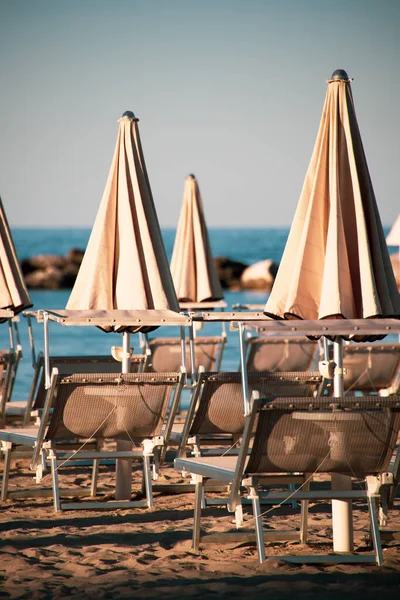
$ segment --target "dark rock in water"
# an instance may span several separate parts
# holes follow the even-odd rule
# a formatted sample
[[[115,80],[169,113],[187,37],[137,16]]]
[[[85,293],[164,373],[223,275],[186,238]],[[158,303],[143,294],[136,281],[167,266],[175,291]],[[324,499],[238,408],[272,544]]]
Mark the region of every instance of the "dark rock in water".
[[[38,255],[21,261],[21,266],[28,288],[45,289],[72,289],[85,251],[77,249],[71,249],[66,256],[56,255]]]
[[[84,250],[73,248],[65,256],[57,255],[38,255],[31,258],[22,260],[21,267],[28,288],[45,289],[72,289],[84,255]],[[214,258],[215,267],[223,288],[232,290],[249,289],[271,289],[278,265],[268,259],[250,266],[244,263],[223,256]]]
[[[253,264],[244,270],[240,279],[241,289],[269,291],[271,290],[273,285],[278,268],[278,265],[270,259],[267,259]]]
[[[48,267],[44,269],[38,269],[29,273],[29,274],[25,276],[25,281],[28,288],[47,289],[61,289],[62,287],[61,283],[63,278],[63,271],[54,267]]]
[[[393,269],[398,288],[400,289],[400,253],[398,253],[390,255],[391,262]]]
[[[218,276],[221,282],[222,287],[226,289],[240,289],[240,279],[243,272],[246,269],[248,265],[244,264],[244,263],[232,260],[227,257],[215,257],[214,262]]]
[[[61,285],[62,288],[72,288],[74,284],[80,267],[80,263],[76,262],[68,262],[63,270],[63,275]]]
[[[66,256],[66,260],[68,264],[72,264],[80,266],[81,263],[84,255],[84,251],[79,249],[73,248],[68,252]]]
[[[66,258],[62,256],[58,255],[48,255],[38,255],[31,258],[23,260],[21,264],[23,272],[31,272],[39,269],[54,268],[63,269],[66,263]]]

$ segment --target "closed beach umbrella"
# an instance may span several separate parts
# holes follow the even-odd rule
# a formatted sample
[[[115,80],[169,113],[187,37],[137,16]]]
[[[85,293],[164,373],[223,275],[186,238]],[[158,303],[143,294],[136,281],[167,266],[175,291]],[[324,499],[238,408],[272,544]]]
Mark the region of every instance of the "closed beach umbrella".
[[[0,200],[0,309],[11,309],[16,314],[27,308],[32,307],[32,302],[26,286],[18,260],[7,219],[1,199]]]
[[[397,278],[400,283],[400,214],[399,214],[386,239],[387,246],[398,246],[399,250],[397,264]]]
[[[399,214],[386,239],[387,245],[390,246],[400,246],[400,214]]]
[[[376,317],[400,317],[400,299],[391,264],[355,113],[350,80],[344,70],[337,70],[329,81],[319,129],[314,149],[283,256],[272,291],[265,308],[265,313],[275,318],[323,319],[336,317],[350,319]]]
[[[179,311],[179,307],[151,191],[138,129],[138,120],[132,112],[126,111],[119,121],[118,137],[109,175],[103,196],[80,269],[66,308],[70,310],[152,310]],[[130,498],[131,464],[129,460],[118,460],[116,490],[116,499]],[[122,371],[129,372],[129,332],[149,331],[155,328],[135,326],[122,328],[117,325],[104,330],[124,331]],[[119,449],[130,448],[130,444],[121,441],[117,444]]]
[[[81,310],[93,309],[110,310],[146,310],[151,309],[180,311],[149,183],[138,128],[138,119],[128,110],[119,121],[119,131],[114,155],[109,175],[103,196],[80,269],[66,308]],[[136,326],[131,331],[139,331]]]
[[[209,301],[217,301],[223,299],[223,291],[214,265],[198,182],[194,175],[189,175],[185,181],[183,203],[179,220],[171,261],[171,271],[177,295],[179,301],[198,303]]]
[[[273,318],[286,319],[296,318],[311,320],[330,318],[360,319],[374,317],[400,317],[400,299],[391,264],[355,113],[350,81],[345,71],[336,70],[329,81],[319,129],[314,149],[282,259],[272,291],[265,307],[265,313]],[[334,527],[334,550],[346,552],[353,550],[351,504],[347,501],[334,500],[332,504]],[[341,339],[336,338],[333,345],[336,367],[334,377],[334,396],[343,396],[343,356]],[[336,474],[331,478],[334,489],[348,489],[352,486],[349,478]]]

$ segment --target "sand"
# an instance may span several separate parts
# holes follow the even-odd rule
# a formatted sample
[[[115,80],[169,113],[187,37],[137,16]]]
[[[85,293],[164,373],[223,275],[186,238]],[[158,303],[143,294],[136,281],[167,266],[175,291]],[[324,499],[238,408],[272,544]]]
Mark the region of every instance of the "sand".
[[[380,567],[373,565],[291,565],[271,556],[289,554],[331,551],[331,521],[329,504],[310,505],[310,547],[284,542],[266,545],[268,559],[259,566],[255,545],[250,543],[206,544],[198,554],[191,549],[194,493],[170,494],[156,492],[154,509],[140,508],[100,511],[89,510],[54,512],[51,498],[11,499],[0,505],[0,598],[54,599],[63,598],[101,599],[138,598],[280,598],[364,598],[400,598],[400,542],[384,542],[384,564]],[[202,526],[205,531],[225,531],[233,517],[220,507],[212,507],[203,512]],[[368,518],[365,503],[355,503],[354,513],[357,549],[362,552],[371,550],[365,535],[368,529]],[[268,515],[268,523],[277,528],[288,529],[299,525],[299,510],[286,505]],[[24,459],[15,462],[9,490],[37,488],[27,467],[28,462]],[[61,472],[61,483],[70,486],[74,483],[82,486],[89,482],[89,469],[81,467],[75,468],[67,466]],[[159,482],[187,482],[168,462]],[[114,486],[114,467],[105,465],[101,469],[100,485]],[[396,501],[388,526],[400,530],[400,501]],[[134,490],[140,490],[140,471],[134,470]],[[42,485],[50,486],[47,478]]]

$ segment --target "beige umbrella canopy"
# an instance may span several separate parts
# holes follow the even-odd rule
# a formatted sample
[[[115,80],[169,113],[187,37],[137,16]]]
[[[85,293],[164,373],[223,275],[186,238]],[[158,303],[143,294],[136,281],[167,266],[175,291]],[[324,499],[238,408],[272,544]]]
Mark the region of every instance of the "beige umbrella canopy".
[[[286,246],[273,288],[265,308],[265,313],[275,318],[322,319],[332,317],[352,319],[360,318],[400,316],[400,298],[393,272],[357,122],[349,78],[344,70],[337,70],[329,81],[319,129],[314,149]]]
[[[386,239],[386,242],[388,246],[399,246],[400,248],[400,214],[399,214]]]
[[[12,309],[16,315],[23,310],[32,306],[32,302],[27,289],[18,260],[4,208],[0,198],[0,309]]]
[[[201,303],[207,301],[215,301],[223,299],[223,291],[214,265],[198,182],[194,175],[189,175],[185,181],[183,203],[179,220],[171,261],[171,271],[178,299],[183,302]]]
[[[119,131],[114,155],[105,190],[77,278],[66,308],[74,310],[147,310],[151,309],[180,311],[149,183],[137,124],[139,120],[128,110],[119,121]],[[129,331],[139,331],[139,327],[132,327]]]
[[[397,280],[398,286],[400,283],[400,214],[399,214],[386,239],[387,246],[398,246],[399,250],[397,260]],[[395,268],[396,263],[393,264],[394,268]]]

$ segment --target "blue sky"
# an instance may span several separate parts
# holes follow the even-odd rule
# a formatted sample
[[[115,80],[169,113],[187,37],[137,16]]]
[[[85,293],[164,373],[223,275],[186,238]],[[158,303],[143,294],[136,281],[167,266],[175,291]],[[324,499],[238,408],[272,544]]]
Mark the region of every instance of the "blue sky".
[[[289,226],[296,207],[318,129],[328,79],[336,68],[344,68],[354,80],[352,86],[356,111],[383,224],[391,225],[399,211],[397,184],[400,161],[399,118],[400,1],[391,0],[68,0],[0,0],[0,191],[11,226],[92,226],[104,188],[116,141],[118,119],[126,109],[136,113],[153,194],[161,226],[176,226],[182,201],[184,178],[191,172],[199,178],[208,226]]]

